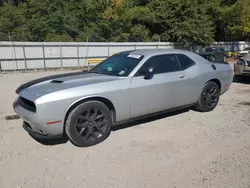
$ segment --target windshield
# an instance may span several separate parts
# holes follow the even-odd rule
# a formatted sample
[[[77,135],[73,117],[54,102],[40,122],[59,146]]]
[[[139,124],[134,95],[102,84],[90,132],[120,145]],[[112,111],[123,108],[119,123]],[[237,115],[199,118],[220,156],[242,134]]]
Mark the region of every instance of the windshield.
[[[106,59],[102,62],[91,69],[90,70],[89,72],[101,74],[117,76],[128,76],[137,65],[142,60],[143,56],[141,55],[130,54],[129,52],[125,52],[127,53],[122,53],[116,54]]]

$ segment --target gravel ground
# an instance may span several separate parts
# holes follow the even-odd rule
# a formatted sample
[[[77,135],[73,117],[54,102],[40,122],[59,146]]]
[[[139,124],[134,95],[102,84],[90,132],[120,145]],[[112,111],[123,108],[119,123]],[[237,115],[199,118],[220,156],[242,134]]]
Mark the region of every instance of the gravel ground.
[[[57,73],[59,72],[48,72],[0,74],[0,188],[37,188],[44,187],[48,188],[111,187],[127,188],[140,187],[145,188],[149,187],[194,188],[210,187],[227,188],[231,187],[238,188],[250,188],[250,83],[233,83],[229,91],[222,95],[218,106],[213,112],[205,113],[200,113],[192,111],[184,111],[135,123],[127,127],[120,127],[113,131],[109,138],[100,144],[89,148],[77,148],[69,142],[50,145],[44,145],[31,138],[21,127],[22,123],[21,119],[13,120],[5,120],[6,116],[15,114],[12,108],[12,102],[16,96],[15,91],[16,87],[25,82],[43,76]]]

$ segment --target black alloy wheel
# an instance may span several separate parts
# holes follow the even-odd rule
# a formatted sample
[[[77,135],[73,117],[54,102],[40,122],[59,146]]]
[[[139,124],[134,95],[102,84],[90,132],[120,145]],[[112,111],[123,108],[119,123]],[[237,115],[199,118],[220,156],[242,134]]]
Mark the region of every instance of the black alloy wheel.
[[[205,91],[203,93],[203,103],[206,108],[212,109],[217,105],[219,98],[219,96],[218,87],[214,86],[216,85],[210,84],[205,88]]]
[[[92,146],[101,142],[107,138],[110,135],[112,122],[111,115],[110,111],[107,106],[102,103],[98,101],[88,101],[78,106],[73,110],[70,113],[66,122],[65,129],[65,131],[71,141],[76,145],[82,147]]]
[[[213,110],[217,105],[219,101],[220,95],[220,89],[217,83],[216,83],[212,81],[208,81],[210,82],[206,83],[204,87],[200,97],[197,104],[196,105],[196,109],[203,112],[208,112]]]

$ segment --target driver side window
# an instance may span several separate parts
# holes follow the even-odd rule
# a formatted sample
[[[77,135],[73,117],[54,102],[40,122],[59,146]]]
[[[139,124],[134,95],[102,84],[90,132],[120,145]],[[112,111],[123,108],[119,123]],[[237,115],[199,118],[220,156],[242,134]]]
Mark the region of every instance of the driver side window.
[[[176,55],[157,55],[148,59],[142,66],[139,70],[137,74],[135,75],[140,76],[142,76],[145,70],[148,70],[149,68],[153,68],[153,73],[156,74],[160,74],[164,73],[180,71],[181,69],[180,65],[175,56]]]

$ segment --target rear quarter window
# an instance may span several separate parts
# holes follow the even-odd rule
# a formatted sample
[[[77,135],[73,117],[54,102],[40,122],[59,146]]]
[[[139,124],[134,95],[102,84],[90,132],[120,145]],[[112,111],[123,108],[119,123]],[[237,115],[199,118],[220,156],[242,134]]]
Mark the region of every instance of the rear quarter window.
[[[184,69],[187,69],[192,66],[196,64],[192,59],[187,56],[183,54],[176,54],[177,57],[179,61],[182,68],[182,69],[186,70]]]

